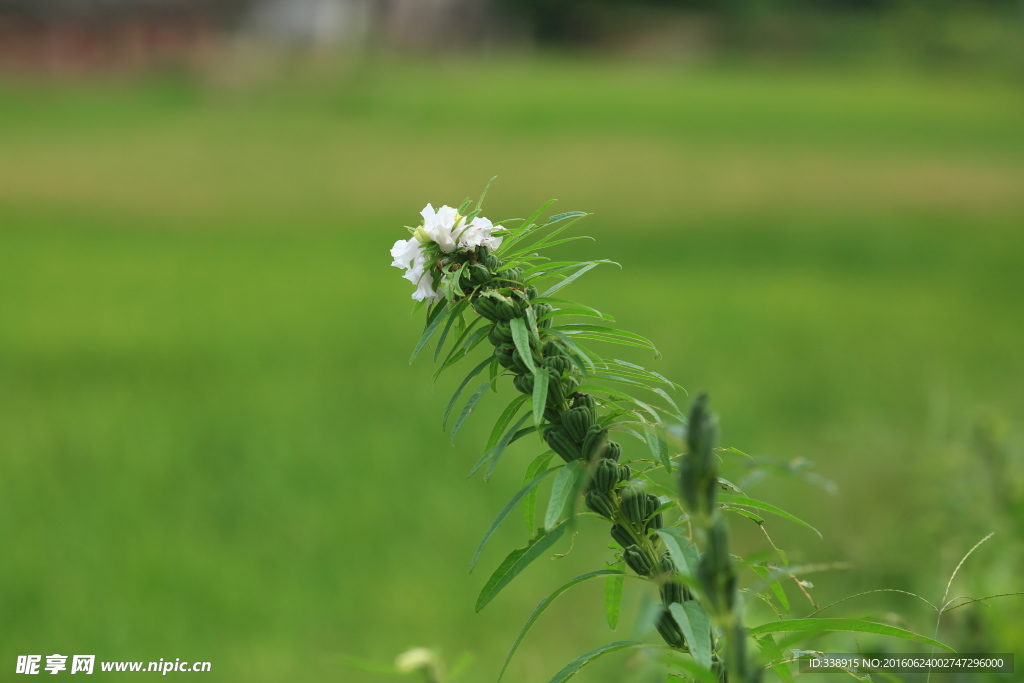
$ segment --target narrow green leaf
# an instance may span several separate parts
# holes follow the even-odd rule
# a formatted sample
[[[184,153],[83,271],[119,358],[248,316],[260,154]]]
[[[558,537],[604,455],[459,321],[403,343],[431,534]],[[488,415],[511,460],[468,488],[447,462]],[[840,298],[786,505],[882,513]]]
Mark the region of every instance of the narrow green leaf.
[[[575,330],[587,332],[594,332],[622,337],[648,345],[652,349],[656,349],[651,341],[641,335],[617,328],[602,325],[598,325],[587,323],[568,323],[559,327],[562,331],[567,332]]]
[[[558,523],[567,501],[574,489],[574,485],[581,472],[580,461],[576,460],[561,469],[556,476],[552,488],[548,506],[546,511],[544,529],[551,530]]]
[[[611,630],[616,630],[621,611],[624,579],[624,563],[620,562],[610,568],[621,573],[617,575],[610,575],[605,577],[605,612],[608,625]]]
[[[547,303],[556,306],[561,306],[571,308],[581,308],[586,309],[595,314],[596,316],[611,322],[616,321],[611,315],[605,314],[593,308],[580,303],[565,299],[550,297],[539,297],[532,300],[535,303]]]
[[[805,527],[809,529],[821,537],[821,533],[815,528],[809,524],[789,513],[771,504],[761,501],[742,496],[727,494],[719,494],[718,498],[723,502],[733,505],[740,505],[766,511],[784,518]]]
[[[491,363],[492,359],[488,358],[472,370],[467,375],[458,387],[452,396],[445,410],[442,423],[442,428],[445,429],[451,411],[466,385],[489,364]]]
[[[538,492],[536,488],[531,489],[523,503],[523,509],[524,519],[527,525],[527,529],[532,531],[535,527],[535,515]],[[548,450],[535,458],[527,468],[524,480],[524,484],[534,477],[538,473],[546,468],[555,454],[553,450]]]
[[[539,427],[544,418],[544,414],[548,394],[549,374],[545,368],[541,367],[534,375],[534,382],[532,400],[532,407],[535,425]]]
[[[487,450],[475,464],[467,476],[470,477],[485,463],[492,459],[499,458],[506,447],[517,439],[517,435],[520,427],[530,416],[529,412],[524,415],[510,428],[493,448]]]
[[[497,680],[500,683],[510,661],[515,652],[529,630],[539,617],[556,598],[569,589],[587,580],[603,576],[613,578],[617,575],[620,580],[624,572],[616,570],[599,570],[575,577],[555,591],[537,605],[518,635],[515,641],[507,654]]]
[[[785,612],[789,612],[790,606],[787,596],[780,582],[776,580],[768,582],[771,589]],[[753,564],[748,567],[766,581],[769,579],[770,570],[766,566]]]
[[[470,573],[472,572],[482,551],[492,535],[500,526],[511,511],[512,511],[522,498],[532,491],[545,477],[561,467],[561,466],[549,469],[535,476],[515,494],[497,516],[494,520],[482,539],[471,561],[469,569]]]
[[[489,179],[484,188],[474,208],[477,211],[481,211],[484,200],[491,185],[497,176],[493,176],[493,177]]]
[[[656,433],[653,425],[645,424],[645,429],[646,441],[655,461],[660,461],[668,473],[672,473],[672,464],[669,456],[668,445],[666,441],[661,436]]]
[[[664,527],[656,532],[665,542],[671,558],[680,574],[691,577],[696,577],[699,560],[699,554],[695,545],[691,543],[689,539],[683,535],[682,530],[677,527]]]
[[[490,380],[480,385],[469,398],[463,408],[453,428],[451,436],[451,443],[454,443],[458,433],[468,417],[473,411],[486,392],[490,384]]]
[[[461,315],[469,303],[469,299],[462,299],[454,308],[450,314],[436,346],[433,357],[433,361],[436,362],[448,336],[451,328],[455,322],[462,319]]]
[[[526,324],[526,321],[522,318],[513,318],[510,322],[511,331],[515,345],[529,371],[535,375],[537,371],[534,363],[529,334]]]
[[[696,662],[706,669],[711,669],[711,623],[710,619],[704,610],[696,600],[687,600],[682,603],[672,603],[669,607],[670,611],[682,630],[691,654]]]
[[[484,480],[488,481],[492,475],[504,451],[504,447],[500,447],[496,446],[490,460],[487,471],[485,473]],[[510,444],[529,434],[537,430],[536,426],[531,426],[517,429],[506,445]],[[523,424],[530,416],[532,412],[527,412],[517,423],[517,427]]]
[[[594,660],[606,654],[620,650],[644,647],[658,647],[645,643],[630,641],[617,641],[597,648],[579,657],[568,664],[551,679],[548,683],[562,683],[570,679],[576,674],[585,666]]]
[[[779,677],[781,683],[794,683],[795,679],[788,663],[779,661],[787,658],[785,654],[776,642],[771,634],[767,634],[759,638],[755,639],[769,663],[767,666]]]
[[[542,293],[542,297],[548,297],[574,281],[583,275],[599,265],[599,263],[590,263],[589,265],[585,266],[572,275],[561,281]]]
[[[510,582],[527,566],[538,557],[547,551],[561,536],[566,526],[562,524],[548,531],[540,529],[526,547],[512,551],[495,571],[482,589],[475,606],[475,611],[479,612]]]
[[[475,347],[487,338],[487,327],[482,327],[475,330],[463,343],[461,347],[453,347],[445,361],[441,365],[433,374],[433,379],[437,380],[437,377],[449,367],[453,365],[471,353]]]
[[[410,365],[421,350],[428,342],[445,318],[448,310],[448,305],[446,302],[443,307],[439,310],[430,323],[426,327],[414,349],[410,358]]]
[[[859,632],[879,634],[927,644],[944,649],[950,652],[956,652],[953,648],[931,638],[889,625],[853,619],[831,618],[813,618],[811,619],[797,619],[772,622],[750,629],[748,633],[754,636],[770,633],[798,632],[803,633],[839,632]]]
[[[523,395],[518,395],[508,404],[496,422],[486,445],[485,451],[489,451],[496,445],[510,423],[511,423],[519,409],[529,400],[527,396]]]

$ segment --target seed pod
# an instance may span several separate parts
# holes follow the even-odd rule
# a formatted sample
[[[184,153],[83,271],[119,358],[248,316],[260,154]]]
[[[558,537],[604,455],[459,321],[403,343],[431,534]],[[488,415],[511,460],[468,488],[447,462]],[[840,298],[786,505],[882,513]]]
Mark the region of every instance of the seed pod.
[[[498,273],[498,276],[504,279],[515,282],[520,281],[523,275],[523,269],[520,267],[510,267]]]
[[[629,546],[635,543],[634,539],[622,525],[615,523],[610,527],[610,534],[615,542],[624,548]]]
[[[666,608],[661,611],[656,627],[659,633],[669,646],[675,648],[681,648],[685,647],[685,639],[681,629],[669,610]]]
[[[607,450],[604,457],[617,461],[619,460],[622,450],[622,446],[618,443],[613,441],[609,441]],[[629,479],[631,475],[623,478],[625,479]]]
[[[663,521],[663,517],[662,513],[658,512],[651,517],[648,521],[646,525],[646,530],[656,530],[661,528],[664,526]]]
[[[494,271],[499,267],[501,262],[493,254],[489,253],[482,257],[481,261],[489,270]]]
[[[647,494],[645,500],[645,518],[650,518],[657,510],[661,505],[660,499],[655,495],[651,494]]]
[[[513,345],[505,343],[495,348],[495,355],[498,360],[499,364],[508,369],[513,367],[514,363],[513,353],[515,349]]]
[[[592,395],[584,393],[576,393],[573,403],[573,407],[585,407],[593,409],[597,406],[596,400]]]
[[[659,570],[662,574],[673,574],[677,572],[676,567],[669,553],[665,551],[659,558],[658,566]]]
[[[594,423],[586,433],[583,442],[583,447],[582,451],[586,459],[591,459],[595,457],[603,457],[607,450],[608,438],[607,439],[608,429]]]
[[[560,345],[552,339],[550,339],[543,344],[542,351],[545,357],[560,356],[565,355],[564,351]]]
[[[625,482],[630,480],[632,476],[631,468],[627,465],[619,465],[619,473],[618,478],[620,482]]]
[[[607,493],[597,490],[590,490],[585,497],[585,504],[591,510],[601,515],[610,519],[614,517],[614,506]]]
[[[527,295],[528,299],[532,300],[539,297],[539,292],[535,286],[531,285],[526,288],[525,293]]]
[[[523,360],[518,348],[515,348],[512,352],[512,369],[519,374],[525,374],[529,372],[529,369]]]
[[[557,409],[550,406],[546,406],[544,413],[544,417],[553,425],[561,425],[561,412]]]
[[[623,556],[626,563],[633,571],[639,575],[647,577],[652,573],[653,568],[651,560],[645,552],[636,545],[630,545],[624,549]]]
[[[489,332],[489,337],[496,347],[500,343],[513,343],[513,338],[511,332],[510,325],[508,322],[502,321],[495,324],[490,333]],[[494,339],[498,339],[498,342],[494,343]]]
[[[514,302],[506,297],[503,297],[496,302],[495,313],[502,320],[510,320],[514,318],[522,317],[524,313]]]
[[[488,320],[495,322],[505,319],[500,316],[497,311],[497,304],[493,299],[486,297],[477,297],[472,304],[475,311],[481,316]]]
[[[532,374],[526,373],[528,374],[516,375],[513,380],[514,387],[523,394],[532,395],[534,383],[534,377]]]
[[[646,494],[634,487],[630,487],[623,491],[621,495],[622,511],[626,519],[634,523],[642,523],[646,518]]]
[[[548,386],[548,396],[550,401],[555,405],[561,406],[565,400],[565,392],[563,384],[563,380],[557,377],[551,377]]]
[[[669,580],[664,583],[660,589],[660,593],[663,604],[667,606],[673,603],[681,603],[687,600],[691,600],[692,596],[687,587],[678,582],[673,580]]]
[[[543,364],[552,371],[554,375],[561,376],[570,369],[571,363],[568,358],[561,356],[549,356],[544,358]]]
[[[541,319],[542,317],[554,311],[553,307],[545,303],[539,303],[535,304],[532,304],[535,318],[539,326],[544,326],[543,324],[552,318],[549,318],[543,322]]]
[[[547,429],[544,433],[544,438],[550,448],[560,455],[567,462],[579,459],[581,455],[579,446],[571,439],[563,427],[558,426]]]
[[[598,490],[605,491],[611,491],[619,481],[619,467],[614,461],[606,459],[601,459],[596,467],[594,475],[594,483]]]
[[[468,266],[469,278],[471,282],[477,285],[481,285],[487,283],[492,279],[492,275],[490,271],[486,266],[479,264],[473,264]]]
[[[563,424],[575,441],[582,443],[586,437],[588,432],[594,421],[594,415],[591,409],[582,407],[576,408],[575,407],[563,413]]]

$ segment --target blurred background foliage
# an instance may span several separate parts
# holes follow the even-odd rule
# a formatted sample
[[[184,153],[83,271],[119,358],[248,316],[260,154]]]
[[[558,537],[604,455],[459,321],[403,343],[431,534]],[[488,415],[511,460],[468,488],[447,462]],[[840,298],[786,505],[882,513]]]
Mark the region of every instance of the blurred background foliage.
[[[962,554],[993,530],[959,575],[952,592],[976,596],[1021,590],[1024,291],[1024,99],[1020,87],[1020,3],[584,3],[539,1],[511,6],[435,4],[436,30],[401,4],[343,3],[307,22],[246,4],[56,4],[41,12],[0,2],[0,538],[7,552],[0,568],[0,661],[27,653],[94,653],[106,660],[197,659],[213,661],[212,681],[381,680],[341,667],[346,653],[386,660],[413,644],[476,655],[465,681],[489,681],[533,604],[569,577],[599,567],[606,541],[600,525],[578,537],[569,556],[534,565],[479,616],[471,607],[491,568],[528,534],[516,515],[501,529],[470,578],[464,573],[480,535],[517,487],[537,443],[516,444],[490,483],[465,479],[500,401],[486,401],[452,448],[438,423],[458,373],[431,384],[428,359],[405,364],[421,325],[386,251],[427,202],[457,204],[497,174],[485,214],[495,219],[525,215],[553,196],[559,210],[592,211],[579,229],[598,238],[564,254],[613,258],[624,265],[580,279],[572,294],[660,344],[664,360],[625,354],[696,391],[708,390],[723,421],[723,444],[786,462],[811,461],[836,492],[785,479],[764,479],[750,491],[815,523],[825,540],[776,519],[767,528],[795,561],[849,561],[853,569],[810,577],[818,606],[866,589],[898,587],[937,601]],[[599,584],[568,594],[537,624],[510,670],[510,680],[543,681],[579,653],[630,634],[644,598],[629,592],[627,616],[614,635],[603,624]],[[951,612],[939,637],[962,650],[1007,651],[1024,644],[1020,597]],[[935,618],[915,600],[888,592],[846,602],[832,613],[883,619],[930,635]],[[607,658],[580,681],[648,680],[637,658]],[[737,542],[745,552],[766,549],[758,528],[736,517]],[[795,617],[814,611],[795,585],[789,591]],[[902,644],[860,640],[856,646],[905,650]]]

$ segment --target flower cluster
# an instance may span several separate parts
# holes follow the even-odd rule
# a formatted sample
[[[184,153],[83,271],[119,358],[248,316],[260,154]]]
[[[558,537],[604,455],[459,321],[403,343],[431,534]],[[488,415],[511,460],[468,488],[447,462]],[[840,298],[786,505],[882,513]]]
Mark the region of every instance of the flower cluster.
[[[491,251],[496,250],[504,238],[493,234],[496,228],[489,219],[477,215],[468,221],[454,208],[445,205],[436,210],[429,204],[420,212],[424,222],[413,232],[411,239],[397,241],[391,250],[393,260],[392,265],[406,270],[404,277],[418,287],[411,297],[418,301],[435,302],[443,298],[443,293],[437,290],[434,265],[440,254],[449,254],[458,249],[473,249],[477,247],[484,247]]]

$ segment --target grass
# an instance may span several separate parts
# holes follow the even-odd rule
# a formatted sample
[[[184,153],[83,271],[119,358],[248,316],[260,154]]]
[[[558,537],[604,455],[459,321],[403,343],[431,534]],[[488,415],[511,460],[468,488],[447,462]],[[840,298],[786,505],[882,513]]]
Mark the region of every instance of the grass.
[[[820,604],[859,590],[887,586],[939,595],[957,558],[993,527],[1001,530],[963,571],[961,591],[1008,592],[1022,525],[974,493],[985,474],[963,436],[986,410],[1022,424],[1024,258],[1024,98],[1010,85],[873,74],[739,70],[685,72],[652,66],[543,61],[365,65],[330,82],[233,92],[192,81],[0,89],[0,540],[8,551],[0,568],[0,659],[26,653],[96,653],[100,659],[203,659],[213,661],[214,681],[379,680],[339,668],[343,653],[388,659],[407,646],[426,644],[478,656],[467,680],[490,680],[531,606],[564,580],[599,566],[604,530],[581,536],[569,557],[533,566],[479,616],[470,608],[489,571],[527,532],[516,517],[491,543],[473,577],[463,574],[480,535],[519,483],[533,444],[516,449],[488,485],[464,477],[486,435],[486,418],[469,425],[453,449],[437,427],[456,373],[431,388],[428,363],[405,364],[420,324],[407,315],[407,284],[388,266],[386,251],[425,202],[455,204],[497,173],[487,213],[494,218],[522,215],[553,195],[561,208],[594,211],[581,229],[599,239],[575,253],[614,258],[625,267],[579,281],[575,295],[656,341],[666,356],[656,367],[691,390],[710,390],[729,446],[785,458],[808,457],[841,487],[836,496],[788,483],[753,491],[816,524],[827,540],[772,522],[772,533],[800,560],[854,560],[857,570],[817,578]],[[584,650],[629,634],[630,619],[609,637],[596,584],[569,595],[541,620],[510,669],[510,680],[541,681]],[[1009,602],[981,616],[993,652],[1024,637]],[[914,610],[891,595],[888,602],[846,603],[856,615]],[[581,680],[619,680],[624,660],[610,661]],[[953,619],[945,637],[963,642],[967,622]],[[760,543],[740,527],[740,543]]]

